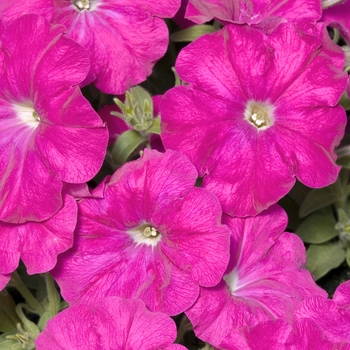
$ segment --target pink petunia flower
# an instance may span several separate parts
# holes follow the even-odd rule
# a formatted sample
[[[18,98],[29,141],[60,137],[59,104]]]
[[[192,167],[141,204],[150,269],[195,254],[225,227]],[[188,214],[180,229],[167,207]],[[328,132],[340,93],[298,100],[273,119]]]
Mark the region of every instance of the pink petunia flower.
[[[200,286],[213,286],[219,283],[227,266],[229,255],[229,229],[221,223],[221,207],[216,197],[206,190],[194,186],[197,176],[196,170],[186,157],[174,151],[168,151],[164,154],[146,148],[141,159],[125,164],[106,182],[103,199],[84,199],[78,203],[79,212],[75,243],[72,249],[62,255],[52,274],[60,286],[63,297],[71,304],[80,300],[94,302],[111,295],[142,299],[150,310],[164,312],[170,315],[177,315],[192,305],[198,297]]]
[[[343,1],[343,2],[330,7],[323,10],[321,21],[325,23],[328,26],[338,29],[341,34],[347,43],[350,44],[350,1],[348,0]]]
[[[63,198],[63,205],[56,214],[49,219],[39,222],[28,222],[20,224],[5,223],[0,221],[0,275],[10,275],[18,266],[20,258],[27,268],[28,274],[43,273],[49,271],[56,265],[57,255],[67,250],[73,246],[73,234],[77,221],[77,206],[76,202],[71,196],[65,195]],[[2,289],[0,281],[0,290]]]
[[[224,215],[223,220],[231,230],[231,258],[222,282],[214,288],[201,288],[200,295],[194,305],[185,312],[191,322],[198,337],[216,347],[225,347],[236,332],[245,327],[250,328],[262,322],[279,319],[290,323],[293,319],[293,314],[299,302],[311,295],[326,299],[326,293],[315,284],[310,273],[304,267],[306,258],[303,242],[296,235],[289,233],[282,233],[287,223],[287,216],[281,208],[276,205],[255,217],[243,218],[234,218]]]
[[[293,187],[296,178],[309,187],[319,188],[334,183],[340,168],[335,164],[336,156],[334,150],[343,136],[346,122],[345,110],[337,104],[346,86],[347,74],[343,72],[344,57],[341,49],[324,38],[323,26],[319,24],[314,29],[314,35],[302,33],[289,23],[281,24],[269,37],[249,26],[228,25],[218,32],[200,37],[181,51],[176,62],[176,69],[181,79],[190,84],[176,87],[165,93],[160,108],[162,119],[162,140],[165,148],[180,151],[190,159],[203,179],[203,186],[218,196],[224,211],[232,215],[244,216],[255,215],[279,200]]]
[[[280,319],[276,320],[271,320],[259,323],[253,327],[243,327],[239,330],[235,330],[228,335],[217,350],[316,350],[343,350],[348,349],[347,344],[333,343],[326,339],[321,329],[310,319],[306,319],[296,320],[291,324]]]
[[[296,312],[295,317],[298,318],[308,318],[313,320],[317,324],[318,324],[329,340],[336,342],[345,342],[350,343],[350,280],[341,284],[334,293],[333,299],[326,299],[315,296],[310,296],[301,303]]]
[[[182,0],[181,3],[181,5],[178,11],[173,18],[173,19],[178,25],[181,29],[185,29],[190,27],[194,25],[195,23],[185,18],[185,15],[188,4],[188,0]]]
[[[284,0],[286,1],[274,0],[269,1],[263,0],[189,0],[185,17],[198,24],[204,23],[214,19],[218,20],[225,24],[234,23],[244,24],[244,23],[264,29],[275,27],[279,24],[286,21],[298,23],[305,22],[314,23],[321,18],[322,8],[320,0]],[[268,32],[271,30],[263,30]]]
[[[11,277],[11,274],[1,274],[0,272],[0,291],[4,289],[9,281]]]
[[[168,30],[163,18],[169,18],[174,16],[180,6],[180,0],[163,0],[159,1],[127,0],[38,0],[24,2],[16,0],[10,0],[0,6],[0,15],[6,23],[10,22],[15,18],[24,13],[34,13],[45,15],[47,19],[54,23],[65,25],[68,31],[66,35],[80,44],[90,53],[91,69],[85,84],[93,81],[96,87],[106,93],[122,94],[132,86],[144,81],[151,73],[154,65],[165,53],[168,45]]]
[[[174,321],[166,315],[159,312],[151,312],[147,310],[143,302],[139,300],[130,300],[117,297],[108,297],[94,305],[78,304],[64,310],[49,321],[42,333],[36,338],[36,350],[111,350],[140,350],[179,350],[187,348],[180,345],[172,344],[176,337],[176,326]]]
[[[116,111],[120,112],[120,110],[115,104],[111,105],[109,104],[105,104],[98,112],[98,113],[102,120],[106,123],[109,133],[109,143],[108,141],[109,146],[113,146],[118,137],[125,131],[130,129],[126,123],[126,122],[121,119],[121,118],[111,115],[111,112]]]
[[[0,39],[1,44],[0,59],[0,143],[1,147],[0,166],[0,220],[13,223],[48,220],[63,206],[62,188],[64,183],[79,184],[88,181],[97,173],[104,159],[108,135],[104,124],[81,93],[78,85],[87,75],[90,65],[86,51],[78,44],[63,36],[64,28],[60,26],[52,26],[42,17],[34,15],[24,15],[4,30]]]

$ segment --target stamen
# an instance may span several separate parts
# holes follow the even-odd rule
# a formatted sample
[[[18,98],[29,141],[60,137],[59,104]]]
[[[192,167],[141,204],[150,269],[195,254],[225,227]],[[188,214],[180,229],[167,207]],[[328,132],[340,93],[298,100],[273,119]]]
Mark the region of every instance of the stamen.
[[[273,106],[267,103],[259,102],[253,100],[249,100],[247,104],[244,114],[245,119],[251,124],[260,130],[266,129],[272,125],[274,120],[274,110]]]
[[[39,124],[41,120],[38,114],[34,109],[32,104],[28,103],[29,104],[17,104],[13,103],[12,105],[14,109],[16,116],[19,118],[20,122],[36,128]]]
[[[151,245],[149,246],[155,247],[161,239],[162,236],[158,230],[149,224],[147,223],[146,223],[127,231],[137,245],[142,244]]]
[[[74,5],[80,10],[90,10],[90,0],[76,0],[78,1],[74,1]]]

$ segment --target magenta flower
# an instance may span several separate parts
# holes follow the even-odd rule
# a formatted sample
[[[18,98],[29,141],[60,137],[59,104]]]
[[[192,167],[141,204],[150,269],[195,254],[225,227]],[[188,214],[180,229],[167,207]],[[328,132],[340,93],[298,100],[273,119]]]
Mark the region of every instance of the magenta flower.
[[[181,78],[190,85],[177,86],[165,93],[160,108],[162,119],[162,140],[166,149],[173,149],[184,153],[196,167],[203,180],[203,186],[218,196],[224,211],[232,215],[244,216],[255,215],[279,200],[291,189],[295,182],[295,177],[305,185],[316,188],[328,185],[335,181],[340,168],[335,163],[336,156],[333,149],[339,144],[344,132],[346,121],[344,109],[337,104],[346,86],[347,74],[342,71],[344,59],[341,49],[323,38],[322,24],[314,28],[315,35],[301,34],[291,23],[281,24],[269,37],[249,26],[228,25],[218,32],[200,37],[181,51],[176,62],[176,69]]]
[[[293,321],[293,314],[299,302],[311,295],[326,299],[326,293],[314,283],[311,275],[304,267],[306,257],[303,243],[296,235],[289,233],[282,233],[287,223],[287,217],[283,210],[276,205],[256,217],[244,218],[234,218],[224,215],[223,222],[227,224],[232,231],[231,240],[231,258],[222,282],[214,288],[201,288],[200,296],[196,302],[186,313],[191,322],[198,337],[216,347],[226,347],[222,344],[228,344],[235,332],[239,332],[242,327],[253,327],[259,323],[279,318],[287,322]]]
[[[85,83],[93,81],[97,88],[106,93],[122,94],[132,86],[144,81],[151,73],[154,65],[165,53],[168,45],[168,30],[163,18],[169,18],[174,16],[180,6],[180,0],[145,1],[141,0],[64,0],[60,1],[50,0],[39,0],[24,2],[18,2],[18,0],[10,0],[0,7],[0,14],[6,23],[24,13],[34,13],[45,15],[47,19],[54,23],[65,25],[68,31],[67,36],[80,44],[90,53],[91,67],[90,73]]]
[[[4,274],[11,274],[18,266],[20,258],[26,266],[28,274],[43,273],[49,271],[56,265],[57,255],[72,247],[73,243],[73,234],[77,220],[77,205],[74,199],[67,195],[63,197],[63,205],[56,214],[49,219],[41,222],[28,222],[20,224],[15,224],[0,222],[0,276]]]
[[[105,104],[98,112],[98,113],[101,118],[106,124],[108,129],[109,135],[109,143],[108,141],[109,146],[113,146],[118,137],[125,131],[130,129],[126,122],[121,119],[121,118],[111,115],[111,112],[116,111],[120,112],[120,110],[115,104],[111,105],[109,104]]]
[[[346,0],[338,4],[328,8],[324,9],[321,21],[322,21],[328,26],[338,29],[341,34],[348,44],[350,44],[350,0]]]
[[[11,277],[11,274],[1,274],[0,272],[0,291],[5,288]]]
[[[296,313],[296,318],[308,318],[313,320],[317,324],[318,324],[328,339],[335,342],[345,342],[350,343],[350,280],[340,285],[335,292],[332,300],[321,298],[317,296],[311,296],[304,300],[299,307]]]
[[[185,18],[185,15],[188,4],[188,0],[182,0],[181,3],[181,5],[179,9],[173,18],[173,19],[178,25],[181,29],[185,29],[194,25],[195,23]]]
[[[85,77],[89,70],[89,59],[84,49],[78,44],[62,35],[64,28],[60,26],[52,26],[42,17],[34,15],[25,15],[4,30],[1,37],[0,70],[0,143],[2,151],[0,158],[0,220],[15,223],[22,223],[26,221],[42,221],[51,217],[63,206],[62,189],[64,183],[80,184],[88,181],[97,173],[103,161],[107,144],[107,131],[98,115],[94,111],[89,103],[82,95],[78,85]]]
[[[322,350],[344,350],[349,348],[342,347],[346,344],[339,344],[328,341],[319,327],[312,321],[308,319],[295,320],[292,325],[280,319],[262,322],[253,327],[245,327],[234,331],[229,334],[220,346],[219,350],[309,350],[313,349]]]
[[[121,349],[126,350],[176,350],[187,349],[180,345],[172,344],[176,337],[176,326],[174,321],[166,315],[159,312],[151,312],[147,310],[143,302],[139,300],[130,300],[117,297],[110,297],[100,301],[97,305],[78,304],[64,310],[49,321],[46,327],[36,340],[36,350],[76,350],[80,349],[85,350],[117,350]]]
[[[189,0],[185,17],[198,24],[208,22],[214,18],[225,24],[234,23],[245,23],[262,28],[270,27],[286,21],[295,22],[305,22],[314,23],[320,19],[322,11],[321,1],[317,0],[285,0],[287,1],[273,0],[269,1],[263,0],[245,0],[241,1],[235,0]]]
[[[111,295],[142,299],[150,310],[164,312],[170,315],[177,315],[192,305],[198,297],[200,286],[214,286],[221,280],[229,259],[229,229],[220,223],[222,213],[220,205],[216,197],[206,190],[194,186],[197,176],[196,170],[186,157],[174,151],[168,151],[163,154],[146,148],[141,159],[125,164],[106,182],[103,199],[84,199],[78,203],[79,212],[75,243],[72,249],[60,256],[60,260],[52,273],[59,285],[63,296],[70,304],[80,300],[94,302]]]

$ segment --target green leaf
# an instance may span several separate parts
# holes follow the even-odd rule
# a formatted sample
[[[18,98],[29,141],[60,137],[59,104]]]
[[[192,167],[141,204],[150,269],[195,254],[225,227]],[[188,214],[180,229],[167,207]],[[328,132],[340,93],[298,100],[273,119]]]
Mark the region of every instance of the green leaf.
[[[337,267],[344,261],[345,257],[345,251],[338,241],[333,243],[327,243],[319,245],[310,245],[306,253],[307,257],[307,262],[306,266],[309,271],[314,275],[314,279],[317,280],[328,273],[332,269]]]
[[[160,126],[160,118],[155,118],[151,127],[145,131],[148,133],[156,134],[160,135],[161,131]]]
[[[334,203],[337,199],[337,194],[334,188],[334,185],[332,185],[319,189],[314,189],[310,191],[303,202],[300,207],[299,213],[300,217],[304,217],[313,212]]]
[[[336,221],[331,207],[329,206],[312,214],[302,222],[302,223],[295,232],[303,241],[307,243],[318,244],[326,242],[333,238],[338,236],[339,232],[335,229]]]
[[[288,194],[288,198],[289,196],[300,208],[300,206],[303,202],[309,193],[312,189],[304,185],[298,181],[296,181],[293,187]]]
[[[65,301],[61,301],[59,309],[59,311],[61,311],[69,307],[69,304]]]
[[[121,134],[118,138],[113,147],[112,152],[112,156],[115,163],[121,165],[128,161],[135,153],[141,146],[143,144],[147,141],[140,133],[134,130],[128,130]]]
[[[39,335],[40,331],[36,324],[30,321],[25,315],[22,309],[22,308],[26,308],[26,305],[21,303],[16,306],[16,312],[20,319],[24,330],[34,336],[34,339]]]
[[[345,91],[339,102],[342,107],[347,111],[350,110],[350,100],[346,92]]]
[[[6,290],[6,289],[1,292],[0,293],[0,332],[6,333],[7,332],[15,331],[17,329],[16,327],[20,320],[16,313],[16,305],[11,296]]]
[[[350,169],[350,145],[346,145],[346,146],[341,147],[336,150],[337,156],[338,156],[337,160],[337,164],[348,169]]]
[[[41,331],[45,328],[46,325],[48,320],[51,318],[50,311],[48,310],[44,312],[41,316],[38,323],[38,326]]]
[[[349,267],[350,267],[350,247],[348,247],[346,251],[346,261]]]
[[[13,335],[17,334],[12,332],[10,333],[6,333],[1,335],[0,338],[0,349],[3,350],[14,350],[16,345],[17,345],[18,347],[19,343],[17,340],[13,339],[7,339],[6,337],[9,335]]]
[[[344,210],[340,208],[339,210],[338,208],[338,220],[340,224],[345,225],[349,223],[349,219]]]
[[[205,34],[209,34],[214,32],[217,30],[211,25],[204,24],[202,25],[194,25],[190,27],[180,31],[173,33],[170,37],[173,42],[191,42],[195,40],[201,36]]]

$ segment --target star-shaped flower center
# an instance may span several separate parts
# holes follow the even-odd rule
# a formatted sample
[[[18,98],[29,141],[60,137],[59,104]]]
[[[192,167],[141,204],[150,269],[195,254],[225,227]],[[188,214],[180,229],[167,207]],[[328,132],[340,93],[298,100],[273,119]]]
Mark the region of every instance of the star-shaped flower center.
[[[13,107],[18,118],[23,122],[28,125],[32,127],[36,127],[38,126],[40,121],[40,117],[31,104],[27,103],[29,104],[13,104]]]
[[[259,102],[253,100],[249,100],[247,104],[244,114],[245,119],[251,124],[255,126],[257,129],[262,130],[266,129],[272,125],[274,120],[274,110],[273,106],[267,103]]]
[[[72,2],[73,4],[79,11],[88,10],[90,11],[95,9],[97,5],[97,1],[95,0],[73,0]]]
[[[129,232],[135,243],[140,244],[144,244],[149,245],[153,247],[156,246],[161,239],[161,235],[159,231],[148,223],[145,223],[133,229],[127,231]]]

